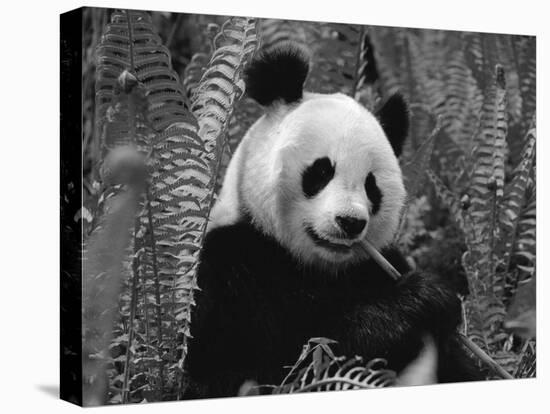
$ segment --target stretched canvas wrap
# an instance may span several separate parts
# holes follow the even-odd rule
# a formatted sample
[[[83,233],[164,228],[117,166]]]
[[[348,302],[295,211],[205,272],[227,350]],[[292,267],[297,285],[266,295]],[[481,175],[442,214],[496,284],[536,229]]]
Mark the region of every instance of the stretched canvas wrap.
[[[536,39],[530,36],[133,10],[81,8],[61,15],[61,398],[82,406],[357,389],[532,377],[536,375],[535,289],[536,184]]]

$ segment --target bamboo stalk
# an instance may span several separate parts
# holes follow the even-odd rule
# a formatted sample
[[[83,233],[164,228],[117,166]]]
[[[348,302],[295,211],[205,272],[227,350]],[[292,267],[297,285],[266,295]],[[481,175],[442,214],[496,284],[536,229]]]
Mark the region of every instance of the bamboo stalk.
[[[513,379],[514,377],[505,370],[484,351],[476,344],[464,335],[463,334],[459,334],[462,344],[499,376],[505,379]],[[367,254],[380,265],[383,270],[395,280],[397,280],[402,277],[401,275],[385,258],[370,242],[364,240],[360,245],[363,252]]]
[[[371,243],[364,239],[360,246],[365,253],[379,264],[381,268],[387,272],[394,280],[398,280],[402,276],[383,256]]]
[[[463,344],[475,355],[483,362],[487,365],[497,374],[501,377],[505,379],[513,379],[514,377],[503,368],[487,354],[476,344],[464,335],[462,334],[458,334]]]

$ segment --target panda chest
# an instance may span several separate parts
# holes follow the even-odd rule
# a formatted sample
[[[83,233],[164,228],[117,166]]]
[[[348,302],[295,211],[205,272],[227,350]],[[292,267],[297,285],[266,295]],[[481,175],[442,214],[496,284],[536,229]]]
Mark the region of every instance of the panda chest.
[[[242,317],[249,318],[251,314],[255,314],[256,325],[259,330],[268,332],[269,336],[280,337],[286,342],[292,337],[296,337],[303,343],[312,337],[328,336],[344,323],[357,307],[370,303],[375,300],[362,284],[358,286],[341,280],[330,280],[327,275],[313,275],[297,267],[285,265],[280,263],[269,266],[269,272],[264,268],[256,271],[255,283],[248,283],[248,287],[254,291],[249,294],[249,312]]]

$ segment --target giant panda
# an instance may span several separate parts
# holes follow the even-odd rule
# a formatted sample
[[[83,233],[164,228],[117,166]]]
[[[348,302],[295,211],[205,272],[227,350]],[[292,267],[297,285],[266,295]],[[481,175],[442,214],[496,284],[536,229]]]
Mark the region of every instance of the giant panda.
[[[390,369],[404,373],[425,349],[428,337],[437,353],[434,366],[436,381],[445,382],[479,379],[474,363],[459,344],[456,332],[461,319],[461,306],[455,291],[442,276],[411,271],[405,259],[391,244],[397,229],[406,194],[398,160],[408,131],[409,115],[406,101],[399,95],[390,96],[374,115],[353,99],[340,93],[324,94],[304,92],[303,87],[309,68],[309,58],[299,47],[289,44],[262,53],[247,67],[245,80],[248,94],[265,108],[265,114],[250,128],[236,150],[227,169],[220,195],[213,209],[197,272],[198,290],[192,316],[192,337],[189,342],[186,368],[191,380],[187,395],[191,398],[234,396],[243,382],[251,380],[261,384],[279,384],[309,338],[324,337],[337,341],[332,350],[338,355],[360,356],[366,360],[385,358]],[[395,268],[407,276],[395,282],[357,246],[365,238],[382,252]]]

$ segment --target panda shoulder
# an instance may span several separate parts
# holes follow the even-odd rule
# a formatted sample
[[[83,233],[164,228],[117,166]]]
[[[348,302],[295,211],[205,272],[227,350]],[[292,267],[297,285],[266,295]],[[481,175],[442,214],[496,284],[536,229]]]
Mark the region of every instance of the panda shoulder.
[[[207,232],[201,249],[199,265],[199,276],[212,273],[228,275],[236,269],[244,269],[253,273],[265,267],[266,260],[277,258],[283,261],[284,256],[282,247],[276,240],[260,231],[248,220],[244,218],[233,224],[216,227]]]
[[[408,273],[411,269],[410,265],[403,253],[394,245],[386,246],[382,251],[383,256],[392,264],[392,266],[402,274]]]
[[[212,259],[216,259],[221,262],[224,259],[229,259],[240,252],[241,246],[253,245],[257,240],[259,236],[249,224],[240,220],[233,224],[217,226],[207,232],[203,244],[201,252],[201,261]]]

